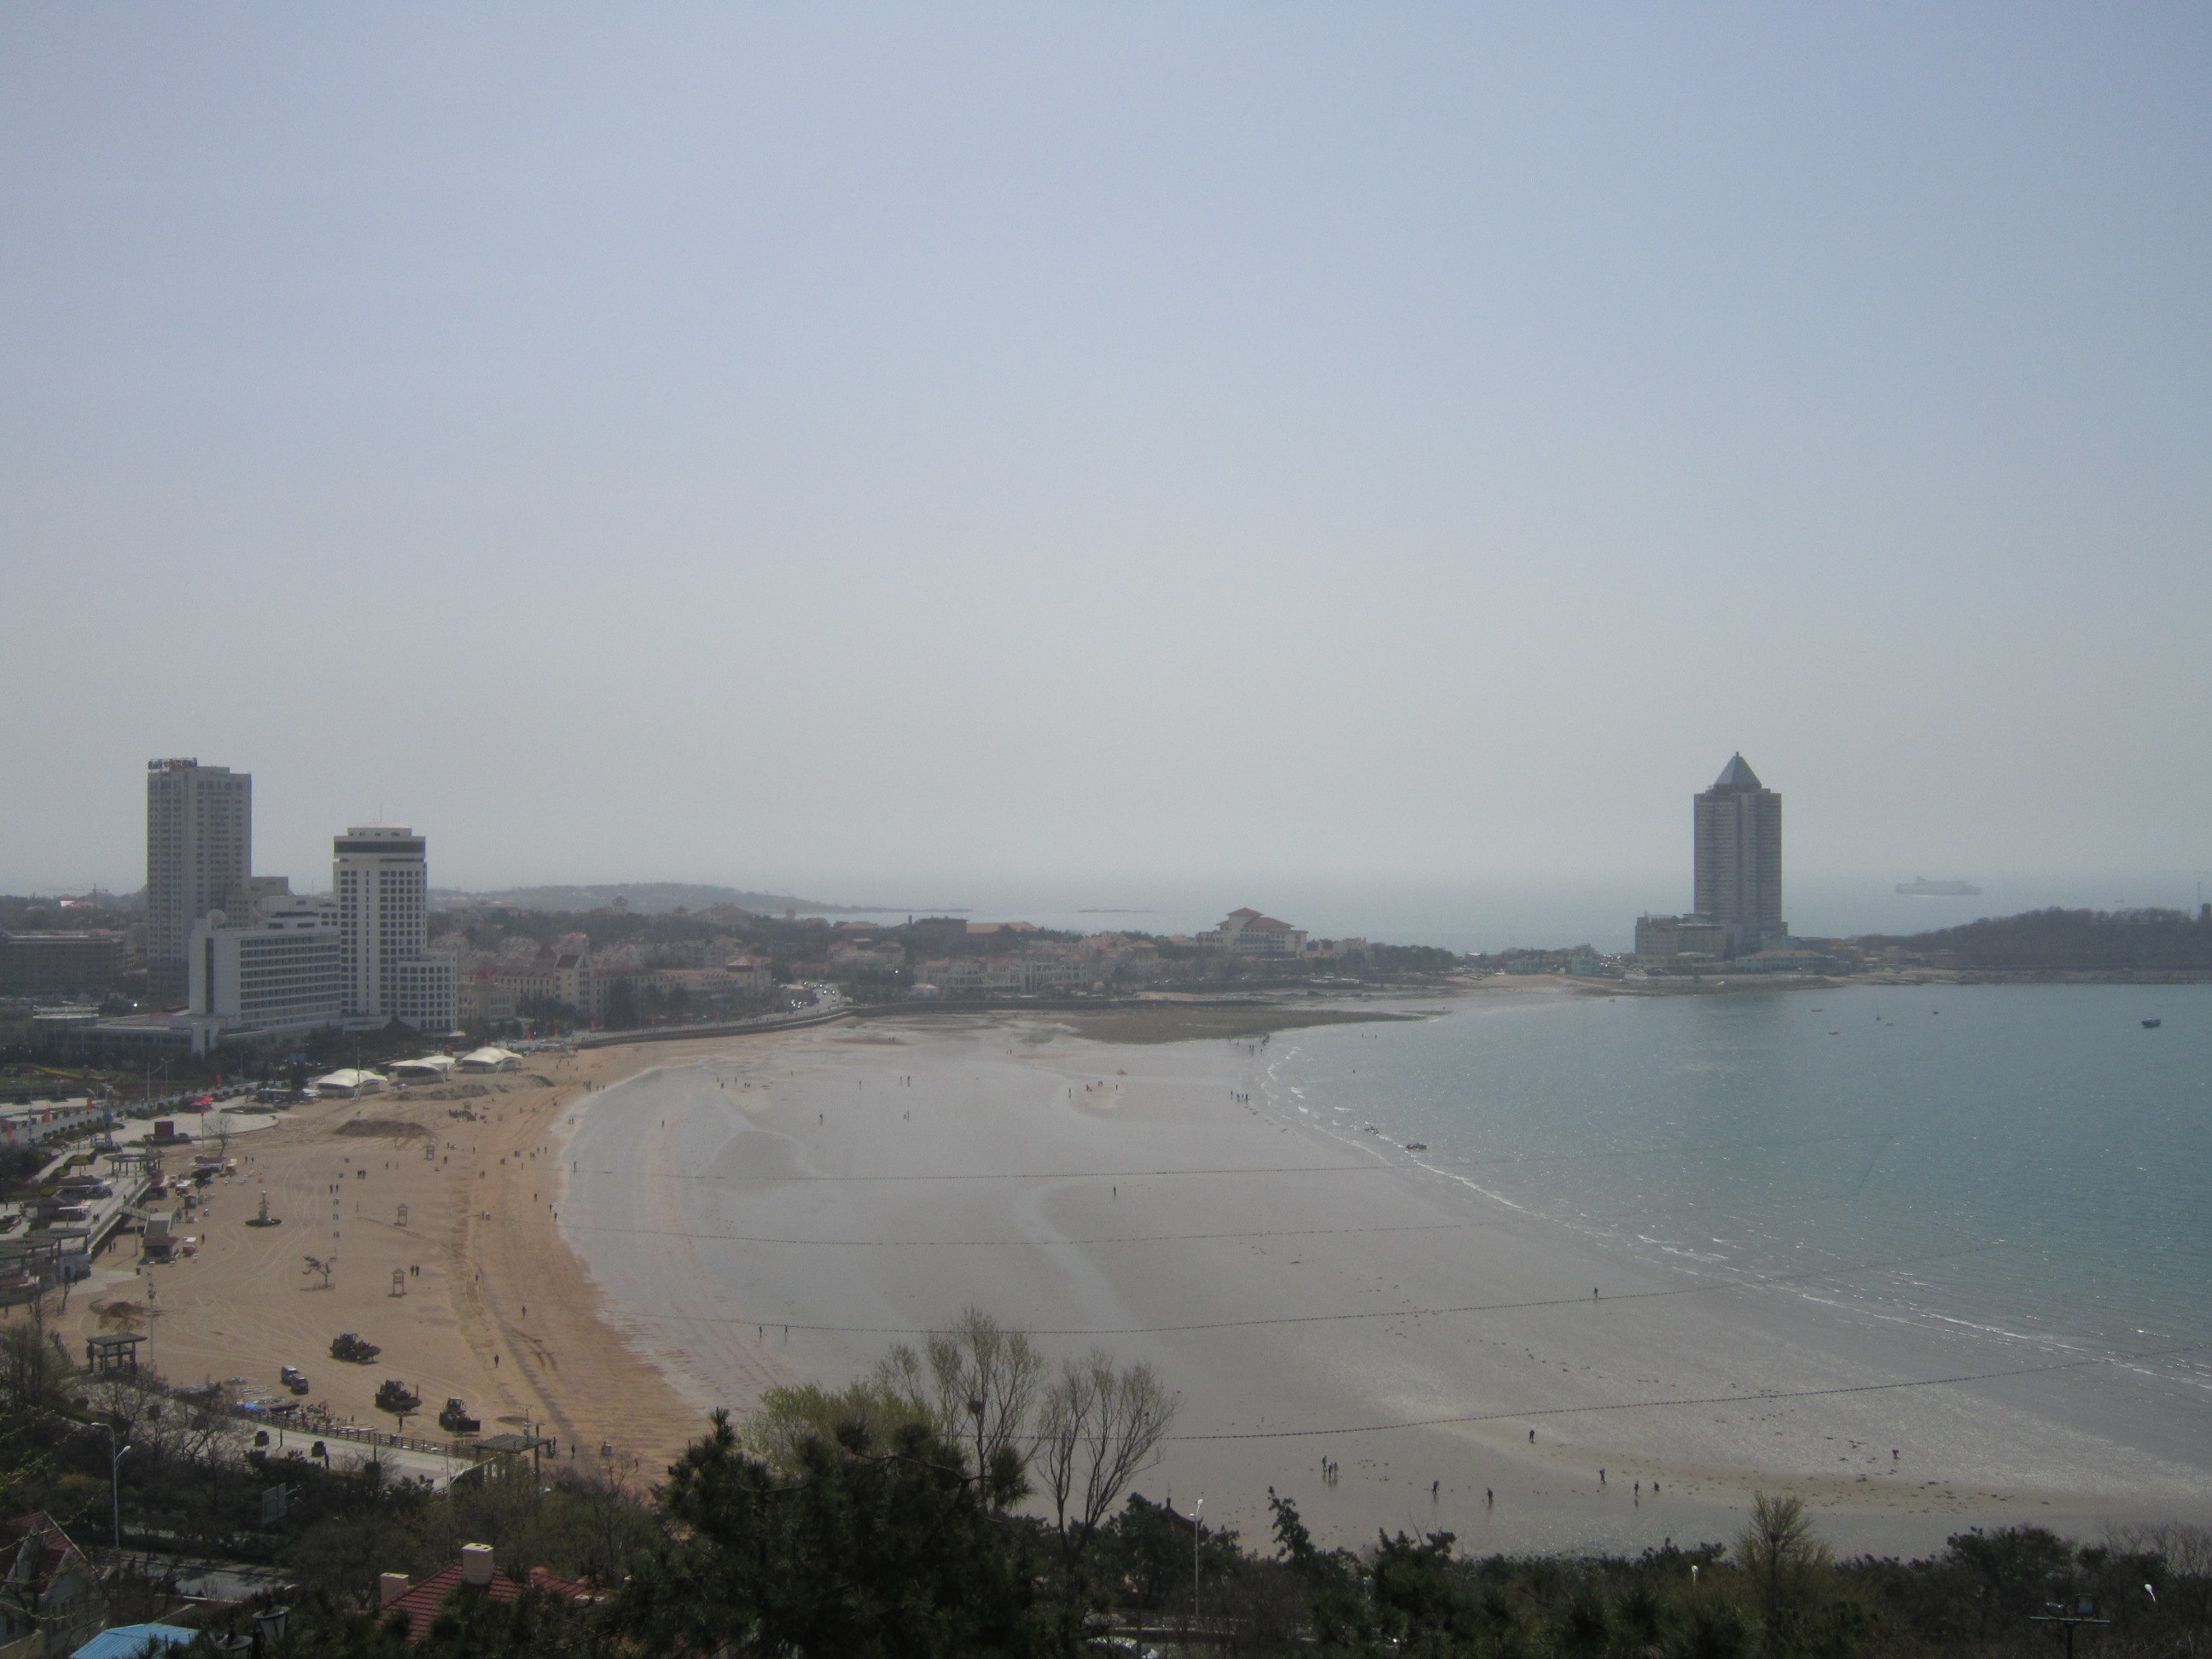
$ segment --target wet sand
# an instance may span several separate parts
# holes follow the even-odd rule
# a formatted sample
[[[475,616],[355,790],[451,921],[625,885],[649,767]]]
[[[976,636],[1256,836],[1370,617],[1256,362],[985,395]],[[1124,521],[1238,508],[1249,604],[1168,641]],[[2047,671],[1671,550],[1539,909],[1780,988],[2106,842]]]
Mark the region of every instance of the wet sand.
[[[1246,1040],[1103,1044],[1042,1014],[881,1020],[793,1034],[653,1070],[595,1100],[572,1141],[561,1232],[585,1257],[618,1326],[694,1406],[744,1406],[775,1382],[857,1376],[885,1348],[979,1305],[1070,1355],[1097,1341],[1124,1359],[1149,1359],[1182,1398],[1175,1441],[1139,1487],[1264,1537],[1267,1486],[1295,1496],[1318,1532],[1356,1543],[1380,1528],[1453,1530],[1472,1549],[1623,1548],[1731,1535],[1754,1488],[1790,1486],[1821,1507],[1824,1531],[1846,1550],[1923,1551],[1966,1526],[2034,1522],[2093,1534],[2111,1517],[2207,1518],[2212,1447],[2203,1399],[2177,1385],[2034,1345],[1883,1319],[1849,1298],[1849,1281],[1745,1282],[1701,1267],[1630,1261],[1485,1195],[1372,1137],[1324,1133],[1271,1093],[1267,1048]]]

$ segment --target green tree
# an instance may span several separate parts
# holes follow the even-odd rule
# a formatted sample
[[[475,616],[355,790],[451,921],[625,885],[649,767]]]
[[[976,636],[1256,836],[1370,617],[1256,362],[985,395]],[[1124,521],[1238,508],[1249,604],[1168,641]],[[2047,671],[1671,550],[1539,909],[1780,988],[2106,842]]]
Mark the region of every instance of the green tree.
[[[1074,1651],[1066,1620],[1041,1602],[1020,1533],[993,1511],[1012,1498],[1005,1486],[964,1467],[961,1450],[921,1423],[902,1424],[886,1443],[860,1421],[841,1425],[833,1441],[810,1437],[795,1447],[795,1471],[787,1475],[744,1452],[726,1413],[716,1413],[711,1431],[671,1468],[663,1507],[673,1536],[636,1566],[610,1607],[613,1626],[640,1655],[777,1655],[791,1659],[948,1659],[957,1656],[1049,1656]]]
[[[746,1420],[741,1437],[747,1449],[781,1472],[795,1474],[801,1466],[801,1449],[811,1440],[834,1441],[839,1428],[848,1422],[861,1425],[873,1440],[886,1443],[894,1440],[900,1427],[916,1422],[934,1431],[942,1431],[938,1412],[926,1402],[876,1380],[863,1379],[836,1392],[811,1382],[769,1390]]]
[[[642,1023],[635,987],[630,978],[622,977],[612,980],[608,989],[605,1004],[605,1023],[611,1030],[634,1029]]]
[[[1779,1604],[1790,1587],[1830,1561],[1829,1553],[1818,1538],[1802,1498],[1795,1494],[1775,1495],[1755,1493],[1752,1516],[1735,1542],[1735,1561],[1758,1588],[1769,1606]]]

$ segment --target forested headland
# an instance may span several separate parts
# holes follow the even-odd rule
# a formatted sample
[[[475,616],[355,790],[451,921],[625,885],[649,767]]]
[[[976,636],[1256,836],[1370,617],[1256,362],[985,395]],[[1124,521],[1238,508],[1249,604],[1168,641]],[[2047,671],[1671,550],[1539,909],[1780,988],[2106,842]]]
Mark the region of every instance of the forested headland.
[[[2156,908],[2100,911],[2052,908],[2000,918],[1984,918],[1961,926],[1915,935],[1871,937],[1858,942],[1866,947],[1893,947],[1944,966],[1978,971],[2140,972],[2212,972],[2212,905],[2192,915],[2185,911]]]

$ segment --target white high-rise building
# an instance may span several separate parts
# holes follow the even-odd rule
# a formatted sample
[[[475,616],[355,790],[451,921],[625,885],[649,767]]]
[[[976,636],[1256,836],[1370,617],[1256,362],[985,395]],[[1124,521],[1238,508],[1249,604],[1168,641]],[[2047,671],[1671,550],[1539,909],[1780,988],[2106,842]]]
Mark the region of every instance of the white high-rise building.
[[[334,841],[334,891],[342,939],[344,1003],[349,1017],[399,1020],[419,1030],[441,1033],[452,1030],[455,1018],[455,963],[453,957],[427,949],[428,884],[425,840],[404,825],[355,826]]]
[[[159,1008],[183,1005],[188,992],[187,951],[194,924],[223,902],[232,886],[249,877],[252,868],[252,778],[225,767],[203,766],[193,757],[149,760],[147,783],[147,956],[149,1000]]]

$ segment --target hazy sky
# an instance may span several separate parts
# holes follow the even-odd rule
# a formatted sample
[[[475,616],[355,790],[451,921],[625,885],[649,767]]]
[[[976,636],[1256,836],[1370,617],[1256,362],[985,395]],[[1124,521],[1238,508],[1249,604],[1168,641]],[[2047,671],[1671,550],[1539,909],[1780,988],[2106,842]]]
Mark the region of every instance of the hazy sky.
[[[326,884],[330,833],[381,816],[426,831],[440,883],[683,878],[853,896],[958,877],[1512,877],[1683,869],[1688,801],[1738,747],[1788,799],[1792,872],[1826,875],[2212,866],[2206,648],[2212,514],[2212,13],[2201,4],[1596,5],[0,5],[0,538],[7,599],[0,887],[143,881],[143,762],[185,753],[256,774],[259,867]]]

